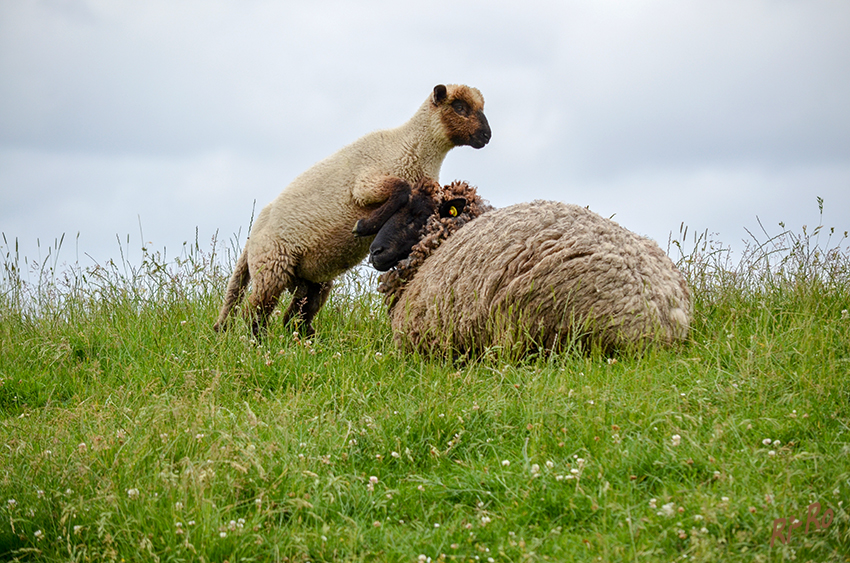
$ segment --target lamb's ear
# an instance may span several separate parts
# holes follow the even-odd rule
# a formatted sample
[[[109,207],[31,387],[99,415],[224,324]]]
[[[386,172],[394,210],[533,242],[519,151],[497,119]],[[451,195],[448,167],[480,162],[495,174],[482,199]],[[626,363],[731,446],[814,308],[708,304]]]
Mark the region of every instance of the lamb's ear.
[[[447,89],[445,85],[439,84],[434,87],[433,94],[432,98],[434,105],[439,105],[442,101],[446,99],[447,95]]]
[[[444,202],[440,205],[439,212],[441,218],[456,217],[463,213],[467,204],[467,200],[463,198],[459,198]]]

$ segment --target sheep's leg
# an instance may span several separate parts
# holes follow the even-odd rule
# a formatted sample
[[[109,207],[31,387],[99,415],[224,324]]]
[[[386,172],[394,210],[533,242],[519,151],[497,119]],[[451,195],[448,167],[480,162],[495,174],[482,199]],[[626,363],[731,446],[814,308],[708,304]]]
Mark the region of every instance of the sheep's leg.
[[[305,280],[299,280],[289,307],[284,315],[284,323],[290,322],[293,318],[297,319],[302,328],[303,336],[311,337],[315,332],[312,326],[312,321],[329,296],[332,285],[331,281],[322,283],[312,282]]]
[[[275,260],[258,261],[257,265],[251,264],[251,278],[253,282],[253,289],[248,298],[249,307],[246,309],[245,313],[251,323],[253,333],[256,337],[265,329],[269,319],[283,291],[294,286],[294,276],[289,265],[290,262],[285,255]]]
[[[376,235],[391,216],[408,203],[411,193],[411,188],[410,184],[399,178],[394,178],[393,186],[393,190],[386,202],[371,213],[367,218],[358,220],[353,230],[353,234],[359,237]]]

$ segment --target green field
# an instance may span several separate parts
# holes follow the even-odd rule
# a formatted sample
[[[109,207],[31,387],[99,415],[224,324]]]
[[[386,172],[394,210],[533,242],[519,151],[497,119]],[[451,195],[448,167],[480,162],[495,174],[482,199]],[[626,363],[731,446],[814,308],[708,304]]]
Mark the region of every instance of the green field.
[[[495,349],[476,361],[457,363],[399,352],[373,279],[348,275],[318,317],[313,341],[301,340],[279,322],[257,343],[241,321],[223,335],[211,331],[232,261],[189,245],[177,261],[147,251],[138,267],[125,262],[85,268],[65,264],[54,254],[39,264],[26,261],[5,241],[0,310],[0,559],[27,561],[759,561],[850,561],[850,263],[845,236],[822,229],[752,242],[739,261],[708,238],[683,234],[670,247],[691,284],[696,305],[691,340],[680,348],[614,357],[580,352],[515,360]],[[782,543],[773,532],[777,518],[802,521]]]

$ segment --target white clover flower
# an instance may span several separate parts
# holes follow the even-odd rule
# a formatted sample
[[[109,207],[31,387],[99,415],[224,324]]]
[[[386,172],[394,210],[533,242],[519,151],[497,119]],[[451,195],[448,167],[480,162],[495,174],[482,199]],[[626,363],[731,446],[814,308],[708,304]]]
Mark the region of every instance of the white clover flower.
[[[671,503],[664,504],[659,512],[658,511],[656,515],[668,517],[672,517],[675,513],[675,504],[671,502]]]
[[[782,443],[778,440],[774,440],[772,444],[775,447],[779,447],[781,444]]]
[[[502,460],[501,464],[503,467],[507,467],[510,465],[510,461],[506,459],[504,460]]]
[[[680,445],[681,441],[681,436],[675,433],[672,437],[672,445],[675,447]]]
[[[391,457],[395,458],[399,458],[401,457],[399,453],[395,451],[392,451],[391,453]]]
[[[547,460],[545,464],[548,469],[553,469],[554,467],[554,462],[550,461],[552,460]]]
[[[532,464],[530,470],[532,474],[533,475],[537,475],[539,472],[540,468],[538,464]]]
[[[485,525],[491,522],[491,518],[488,516],[485,515],[481,517],[482,526],[483,525]]]
[[[41,541],[44,537],[44,534],[41,529],[34,531],[34,535],[37,541]]]
[[[771,445],[772,441],[770,438],[766,438],[762,440],[762,444],[766,446],[767,446]]]
[[[11,510],[15,509],[17,505],[17,501],[14,499],[8,499],[7,504],[10,510]]]
[[[649,504],[650,508],[655,509],[657,508],[656,502],[657,504],[657,499],[653,498],[651,500],[650,498]]]
[[[140,491],[136,488],[133,488],[125,490],[130,500],[134,500],[138,498],[140,494]]]
[[[227,533],[225,531],[221,531],[219,534],[219,537],[222,538],[222,539],[227,537]]]
[[[772,457],[776,455],[776,452],[774,450],[770,450],[768,453],[768,455]]]

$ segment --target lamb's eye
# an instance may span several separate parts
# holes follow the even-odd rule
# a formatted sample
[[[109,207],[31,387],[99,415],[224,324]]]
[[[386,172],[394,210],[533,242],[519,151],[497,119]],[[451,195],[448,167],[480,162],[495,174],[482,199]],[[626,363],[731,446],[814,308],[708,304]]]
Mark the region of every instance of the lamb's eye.
[[[460,115],[465,116],[468,114],[468,110],[467,106],[464,102],[460,101],[455,101],[452,105],[453,110]]]

